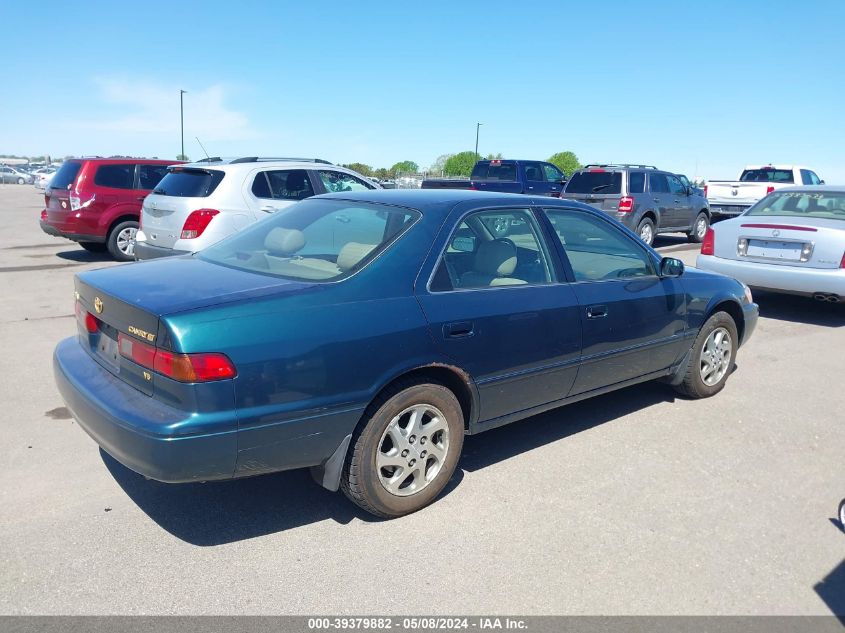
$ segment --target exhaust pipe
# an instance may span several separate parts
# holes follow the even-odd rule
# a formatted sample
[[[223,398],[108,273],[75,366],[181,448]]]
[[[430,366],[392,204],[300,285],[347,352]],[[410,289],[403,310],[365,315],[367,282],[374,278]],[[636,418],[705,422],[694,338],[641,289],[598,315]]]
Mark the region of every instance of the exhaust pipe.
[[[842,300],[839,295],[831,293],[817,292],[813,294],[813,298],[818,301],[832,303],[838,303]]]

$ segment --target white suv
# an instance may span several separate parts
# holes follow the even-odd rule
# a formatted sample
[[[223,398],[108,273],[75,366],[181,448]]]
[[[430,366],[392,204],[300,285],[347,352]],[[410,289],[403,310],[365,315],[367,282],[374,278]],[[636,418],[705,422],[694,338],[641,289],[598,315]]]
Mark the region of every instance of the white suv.
[[[136,259],[141,260],[196,252],[213,244],[271,213],[281,210],[303,199],[323,193],[381,188],[360,174],[320,159],[247,157],[232,160],[208,159],[199,162],[172,166],[153,191],[144,199],[134,252]]]

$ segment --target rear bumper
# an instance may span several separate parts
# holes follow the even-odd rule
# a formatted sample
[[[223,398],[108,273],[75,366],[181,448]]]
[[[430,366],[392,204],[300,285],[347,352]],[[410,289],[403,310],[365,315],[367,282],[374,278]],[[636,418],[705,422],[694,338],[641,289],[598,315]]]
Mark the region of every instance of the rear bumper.
[[[753,288],[810,296],[818,292],[835,294],[845,298],[845,269],[817,269],[775,264],[762,264],[753,262],[732,260],[706,255],[699,255],[696,262],[696,268],[720,273],[738,279]]]
[[[136,260],[145,260],[189,254],[192,251],[185,251],[151,245],[143,241],[136,241],[135,245],[134,254]]]
[[[106,239],[104,236],[99,235],[95,235],[75,233],[66,233],[44,221],[40,221],[40,226],[43,231],[49,235],[53,236],[66,238],[73,241],[78,242],[105,243]]]
[[[237,419],[219,421],[219,431],[194,435],[176,432],[192,414],[165,405],[128,385],[100,366],[80,345],[76,338],[68,338],[59,343],[54,353],[53,363],[55,379],[61,395],[69,410],[82,428],[109,454],[130,469],[152,479],[172,483],[233,478],[237,454]]]
[[[735,204],[715,202],[711,200],[709,204],[711,215],[716,216],[727,216],[734,217],[741,214],[753,205],[749,204]]]

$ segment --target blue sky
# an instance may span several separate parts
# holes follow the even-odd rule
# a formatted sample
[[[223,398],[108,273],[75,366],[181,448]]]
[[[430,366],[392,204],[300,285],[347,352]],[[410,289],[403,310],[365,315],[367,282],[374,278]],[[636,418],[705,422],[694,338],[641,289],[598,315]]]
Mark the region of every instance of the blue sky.
[[[702,3],[657,0],[585,2],[343,2],[233,1],[116,3],[79,0],[4,3],[0,35],[7,62],[17,60],[17,73],[5,72],[0,95],[0,154],[122,154],[173,157],[179,152],[179,89],[185,89],[185,145],[190,158],[202,158],[196,135],[212,155],[304,155],[384,167],[408,158],[426,168],[441,154],[474,149],[476,121],[482,122],[479,152],[501,152],[507,157],[544,159],[556,151],[573,150],[583,162],[641,162],[708,178],[734,178],[745,163],[787,162],[811,165],[827,182],[845,183],[845,57],[843,0],[712,0]]]

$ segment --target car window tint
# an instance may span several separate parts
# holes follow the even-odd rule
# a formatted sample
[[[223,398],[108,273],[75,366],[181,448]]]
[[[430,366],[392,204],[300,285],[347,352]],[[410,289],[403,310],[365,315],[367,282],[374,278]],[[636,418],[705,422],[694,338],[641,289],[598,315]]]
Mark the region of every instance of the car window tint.
[[[686,193],[686,189],[678,178],[671,175],[667,177],[669,188],[670,193],[677,195],[683,195]]]
[[[794,177],[792,169],[777,169],[769,167],[764,168],[744,170],[741,175],[739,180],[742,182],[773,182],[794,183]]]
[[[269,182],[270,192],[273,199],[294,200],[301,200],[313,196],[314,192],[311,182],[306,170],[281,170],[267,171],[266,175]]]
[[[629,172],[629,184],[628,188],[629,194],[643,193],[645,184],[645,176],[644,172]]]
[[[556,182],[560,180],[564,177],[562,172],[558,168],[553,165],[549,164],[543,164],[542,166],[545,173],[546,180],[552,182]]]
[[[812,185],[820,185],[821,181],[817,175],[817,174],[811,171],[809,173]]]
[[[54,189],[66,189],[75,181],[83,163],[76,161],[70,161],[62,164],[53,177],[50,183],[50,187]]]
[[[141,165],[139,169],[139,188],[143,190],[150,190],[154,189],[167,173],[167,165]]]
[[[662,174],[653,173],[649,175],[649,188],[652,193],[669,193],[669,185],[666,176]]]
[[[305,201],[253,225],[201,252],[201,259],[232,267],[288,278],[315,281],[329,281],[343,278],[361,269],[408,229],[421,216],[417,211],[369,203],[317,198]]]
[[[565,189],[566,193],[573,193],[596,194],[602,195],[609,194],[617,194],[621,193],[622,180],[622,173],[618,171],[607,171],[603,170],[588,170],[576,172],[568,182]]]
[[[113,165],[101,165],[97,168],[94,179],[94,183],[99,186],[112,188],[129,189],[133,188],[135,164],[115,164]]]
[[[484,181],[516,181],[516,164],[512,162],[492,161],[488,163],[479,162],[474,168],[471,176],[471,180]]]
[[[655,271],[652,259],[635,240],[601,219],[588,214],[569,210],[547,209],[546,213],[565,252],[572,268],[576,281],[590,281],[628,279],[655,275]]]
[[[803,219],[816,217],[845,221],[845,194],[837,192],[826,192],[822,193],[808,192],[776,192],[766,197],[750,208],[743,216],[789,216]]]
[[[320,170],[318,173],[322,183],[328,193],[337,192],[360,191],[376,188],[374,186],[350,174],[343,172],[328,170]]]
[[[530,211],[522,209],[498,209],[474,213],[462,221],[450,237],[447,247],[439,262],[431,284],[431,291],[517,286],[528,284],[550,284],[554,279],[549,262],[549,257],[535,218]]]
[[[525,179],[529,181],[544,181],[543,171],[539,163],[532,162],[524,163]]]
[[[271,192],[269,183],[266,172],[260,172],[255,176],[251,190],[253,194],[258,198],[269,199],[273,197]]]
[[[170,170],[154,189],[153,194],[177,197],[207,197],[211,195],[225,176],[224,171],[177,167]]]

